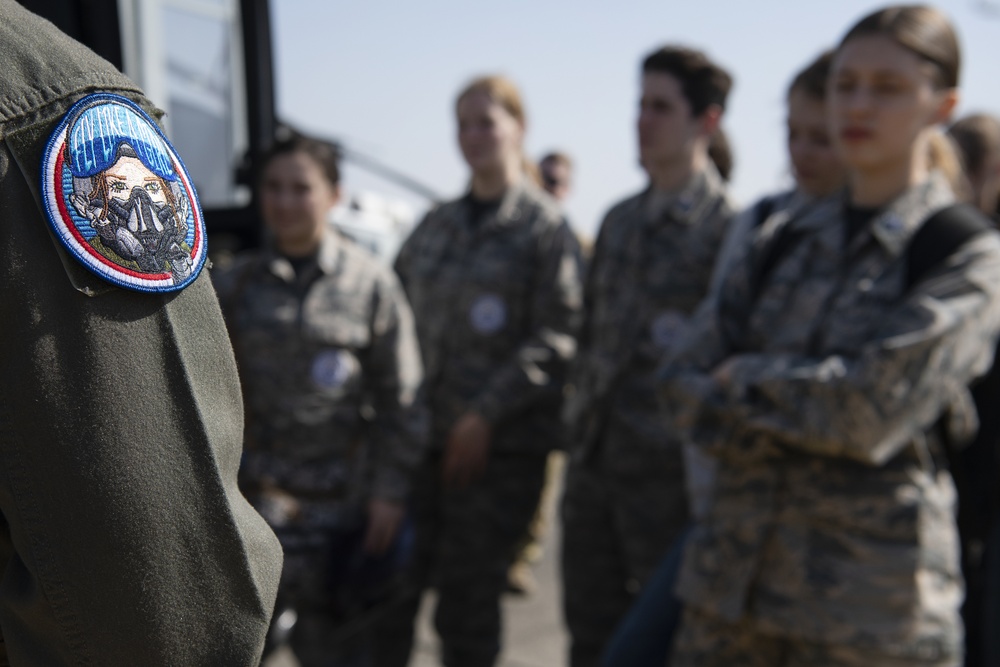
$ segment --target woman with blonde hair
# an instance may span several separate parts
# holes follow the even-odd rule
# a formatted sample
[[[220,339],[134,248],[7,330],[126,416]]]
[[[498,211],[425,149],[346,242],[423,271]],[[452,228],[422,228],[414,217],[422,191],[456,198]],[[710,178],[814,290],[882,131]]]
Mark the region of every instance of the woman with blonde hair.
[[[662,376],[665,404],[679,424],[720,463],[714,497],[705,519],[692,531],[677,589],[686,606],[671,664],[675,666],[842,667],[958,666],[962,661],[961,580],[955,522],[955,486],[943,463],[946,448],[967,438],[974,425],[968,383],[989,367],[1000,322],[1000,238],[977,212],[955,204],[956,162],[939,130],[956,105],[960,58],[957,38],[946,16],[927,6],[893,6],[875,12],[858,22],[840,42],[833,59],[828,98],[832,137],[848,173],[845,195],[801,214],[770,221],[753,232],[747,256],[731,265],[722,281],[716,314]]]
[[[457,97],[458,142],[471,175],[468,193],[431,211],[404,244],[395,265],[414,310],[426,373],[426,391],[432,415],[431,451],[416,481],[414,504],[417,540],[413,577],[416,591],[431,585],[438,593],[434,622],[441,639],[443,663],[453,667],[493,666],[500,651],[501,625],[499,599],[506,584],[506,572],[538,502],[548,453],[559,441],[558,410],[566,368],[575,350],[574,332],[581,305],[579,245],[555,202],[537,187],[524,156],[525,111],[517,89],[506,77],[488,76],[473,80]],[[419,600],[416,596],[396,618],[387,620],[385,651],[378,664],[404,665],[412,642],[412,621]]]

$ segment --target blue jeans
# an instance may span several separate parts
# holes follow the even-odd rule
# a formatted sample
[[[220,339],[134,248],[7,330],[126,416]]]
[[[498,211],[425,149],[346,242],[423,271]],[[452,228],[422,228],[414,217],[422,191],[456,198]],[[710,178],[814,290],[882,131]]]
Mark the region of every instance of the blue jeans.
[[[627,614],[618,626],[604,653],[603,664],[607,667],[663,667],[667,662],[683,609],[683,603],[673,594],[683,557],[684,549],[691,527],[682,532]]]

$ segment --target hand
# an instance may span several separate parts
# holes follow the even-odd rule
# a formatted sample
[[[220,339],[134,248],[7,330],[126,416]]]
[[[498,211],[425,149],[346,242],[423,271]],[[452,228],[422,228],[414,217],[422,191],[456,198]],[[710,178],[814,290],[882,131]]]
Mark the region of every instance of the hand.
[[[79,194],[71,194],[69,198],[74,207],[80,215],[92,223],[96,222],[98,217],[97,208],[90,207],[87,197]]]
[[[739,361],[739,357],[735,356],[727,359],[720,364],[712,371],[711,376],[720,387],[725,390],[731,386],[733,377],[733,370]]]
[[[374,498],[369,501],[368,508],[368,524],[363,546],[365,553],[377,556],[384,554],[393,543],[405,513],[403,503]]]
[[[446,486],[459,489],[465,488],[483,473],[487,464],[492,435],[489,423],[481,416],[472,411],[461,416],[451,430],[445,448],[442,472],[443,480]]]

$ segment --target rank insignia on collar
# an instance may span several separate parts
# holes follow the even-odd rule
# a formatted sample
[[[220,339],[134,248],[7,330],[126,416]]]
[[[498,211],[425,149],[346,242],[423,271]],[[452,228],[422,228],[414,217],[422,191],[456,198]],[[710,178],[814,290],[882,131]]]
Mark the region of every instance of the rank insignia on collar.
[[[64,247],[87,268],[108,281],[123,288],[147,292],[170,292],[182,289],[197,277],[206,259],[205,224],[192,182],[181,160],[159,127],[142,109],[126,98],[109,94],[93,94],[82,99],[70,109],[49,140],[42,163],[41,188],[48,221]]]

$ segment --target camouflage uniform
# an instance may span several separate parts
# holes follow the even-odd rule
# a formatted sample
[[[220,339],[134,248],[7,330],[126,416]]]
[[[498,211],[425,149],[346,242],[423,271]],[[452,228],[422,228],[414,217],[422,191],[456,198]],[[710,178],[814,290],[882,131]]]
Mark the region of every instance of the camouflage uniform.
[[[315,258],[296,269],[273,249],[239,258],[227,272],[215,278],[241,372],[247,416],[247,445],[241,469],[241,484],[251,501],[274,528],[286,553],[280,592],[281,603],[296,608],[302,628],[325,625],[326,632],[312,632],[314,639],[292,636],[292,645],[304,665],[328,664],[309,657],[331,653],[329,642],[337,622],[333,615],[331,597],[335,541],[342,549],[347,535],[363,535],[365,504],[372,497],[405,503],[412,475],[421,458],[423,440],[421,412],[414,402],[422,374],[412,315],[393,271],[351,241],[331,230],[327,232]]]
[[[689,520],[680,442],[662,421],[655,393],[655,368],[707,293],[715,259],[732,213],[719,175],[711,168],[694,175],[685,187],[660,202],[651,189],[618,204],[606,215],[597,241],[585,291],[585,321],[574,371],[575,392],[566,412],[575,434],[563,505],[563,566],[565,615],[572,638],[571,665],[597,665],[602,650],[637,593]]]
[[[755,230],[763,224],[774,224],[780,219],[785,220],[807,208],[818,205],[818,200],[797,189],[793,189],[766,197],[735,216],[730,224],[714,266],[708,297],[702,301],[685,332],[671,352],[666,355],[664,365],[671,363],[672,356],[683,353],[688,344],[685,340],[689,335],[700,335],[706,323],[704,318],[714,318],[722,283],[730,266],[745,253]],[[713,496],[717,464],[705,450],[688,440],[683,446],[685,465],[685,478],[692,517],[695,521],[701,520],[706,514]]]
[[[501,644],[499,598],[505,586],[507,570],[539,500],[547,455],[559,438],[558,411],[567,364],[575,352],[574,334],[581,303],[579,245],[554,201],[527,182],[507,190],[496,213],[474,221],[467,198],[445,204],[429,213],[403,247],[395,265],[414,308],[427,376],[427,390],[432,410],[432,454],[421,474],[415,496],[420,563],[417,582],[437,587],[438,601],[435,620],[446,665],[464,667],[494,664]],[[455,420],[470,410],[482,415],[492,426],[492,445],[485,474],[465,490],[441,489],[441,451]],[[414,604],[396,622],[395,656],[385,658],[382,664],[403,665],[410,648]]]
[[[936,175],[895,200],[847,243],[841,200],[827,200],[759,227],[724,279],[717,316],[687,338],[685,348],[663,373],[663,398],[677,425],[716,456],[719,464],[715,502],[690,539],[677,589],[690,610],[678,638],[673,665],[733,665],[733,655],[780,650],[772,665],[954,665],[960,660],[962,634],[957,611],[962,597],[954,519],[954,488],[948,473],[936,470],[932,456],[941,440],[932,426],[944,412],[953,441],[975,426],[966,383],[989,367],[1000,318],[1000,237],[991,232],[978,235],[906,292],[906,244],[929,214],[953,200],[945,180]],[[759,247],[781,229],[797,237],[755,289]],[[726,359],[730,381],[723,387],[706,374]]]

